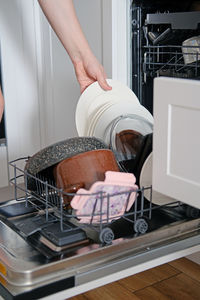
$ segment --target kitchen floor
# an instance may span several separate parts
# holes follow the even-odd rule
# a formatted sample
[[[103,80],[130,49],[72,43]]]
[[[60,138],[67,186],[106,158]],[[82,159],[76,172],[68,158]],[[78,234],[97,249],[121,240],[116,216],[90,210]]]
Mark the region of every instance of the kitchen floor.
[[[118,300],[123,299],[130,300],[193,300],[191,299],[200,300],[200,266],[186,258],[182,258],[154,268],[115,282],[74,297],[69,300]]]

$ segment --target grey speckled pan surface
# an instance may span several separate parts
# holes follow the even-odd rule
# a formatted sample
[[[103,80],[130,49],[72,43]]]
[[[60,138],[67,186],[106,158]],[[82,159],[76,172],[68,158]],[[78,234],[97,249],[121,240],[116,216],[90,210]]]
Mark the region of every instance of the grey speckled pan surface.
[[[56,164],[65,159],[73,156],[77,154],[92,150],[99,149],[108,149],[108,146],[102,141],[94,137],[75,137],[73,138],[67,139],[51,145],[41,150],[29,158],[28,162],[26,164],[25,169],[29,174],[35,175],[44,170]]]

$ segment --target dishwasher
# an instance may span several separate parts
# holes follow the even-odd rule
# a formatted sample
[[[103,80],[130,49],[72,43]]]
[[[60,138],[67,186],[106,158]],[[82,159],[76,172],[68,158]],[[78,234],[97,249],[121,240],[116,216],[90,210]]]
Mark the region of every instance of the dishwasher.
[[[78,221],[81,217],[68,212],[63,206],[63,196],[74,196],[66,194],[45,178],[35,177],[29,174],[21,167],[27,158],[23,157],[9,163],[13,175],[10,182],[14,187],[14,199],[0,204],[0,295],[5,299],[62,299],[66,299],[94,288],[139,272],[200,250],[200,228],[199,199],[200,191],[198,178],[199,171],[196,177],[189,178],[193,172],[184,169],[182,176],[171,174],[170,163],[173,159],[173,145],[177,146],[177,142],[169,138],[169,128],[175,128],[174,133],[181,133],[173,124],[174,111],[168,110],[169,105],[178,110],[178,117],[180,104],[170,104],[173,98],[177,102],[181,98],[184,104],[184,117],[189,113],[188,117],[194,116],[191,121],[191,126],[184,126],[184,133],[188,136],[192,127],[199,128],[199,119],[200,103],[198,97],[200,90],[199,74],[200,64],[198,46],[184,46],[182,42],[199,35],[200,31],[199,25],[200,13],[196,11],[186,12],[186,7],[180,11],[180,7],[169,1],[162,1],[163,8],[159,11],[160,1],[133,1],[130,8],[132,16],[132,88],[144,106],[154,113],[155,118],[153,152],[159,159],[153,161],[153,186],[145,186],[139,189],[131,191],[136,193],[136,199],[130,210],[122,214],[119,218],[113,219],[108,216],[109,199],[120,195],[115,193],[106,196],[107,210],[103,212],[103,204],[105,197],[101,194],[94,195],[94,205],[88,224],[83,224]],[[174,201],[161,205],[153,205],[152,200],[152,192],[154,188],[160,192],[174,198]],[[199,141],[191,146],[196,146],[197,151],[191,153],[197,155],[191,157],[193,168],[198,168]],[[161,132],[162,114],[170,112],[171,117],[167,119],[165,126]],[[28,185],[29,180],[34,180],[36,188],[33,192],[29,190]],[[145,198],[145,190],[149,190],[150,198],[147,202]],[[194,60],[188,63],[184,60],[188,57],[195,56]],[[188,93],[194,95],[194,100],[188,101]],[[177,90],[175,94],[170,93],[170,87]],[[98,223],[93,224],[93,219],[99,216]],[[180,163],[184,161],[180,154]],[[94,208],[99,207],[98,214]],[[185,22],[187,16],[189,22]],[[127,194],[126,190],[121,194]],[[181,181],[179,186],[177,180]]]

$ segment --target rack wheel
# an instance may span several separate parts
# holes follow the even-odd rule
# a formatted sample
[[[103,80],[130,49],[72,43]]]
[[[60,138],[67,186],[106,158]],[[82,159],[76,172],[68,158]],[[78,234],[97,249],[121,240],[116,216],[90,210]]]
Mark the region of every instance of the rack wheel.
[[[142,219],[137,219],[134,224],[134,230],[136,233],[140,233],[143,234],[147,232],[148,228],[149,227],[147,222],[146,220],[141,218]]]
[[[112,230],[113,229],[111,229],[107,227],[105,228],[103,228],[99,235],[99,239],[101,243],[106,244],[111,244],[114,238],[114,234]]]
[[[186,216],[190,218],[197,218],[199,215],[200,210],[194,207],[187,206],[186,211]]]

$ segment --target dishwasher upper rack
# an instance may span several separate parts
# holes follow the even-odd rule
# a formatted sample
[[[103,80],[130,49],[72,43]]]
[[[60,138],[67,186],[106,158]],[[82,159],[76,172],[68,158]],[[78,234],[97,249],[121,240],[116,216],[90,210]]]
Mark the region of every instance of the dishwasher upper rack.
[[[143,69],[145,76],[154,77],[162,76],[193,79],[200,77],[200,50],[198,46],[168,45],[147,45],[143,46],[144,52],[143,65]],[[195,57],[194,61],[190,63],[185,63],[184,56],[188,58]]]

